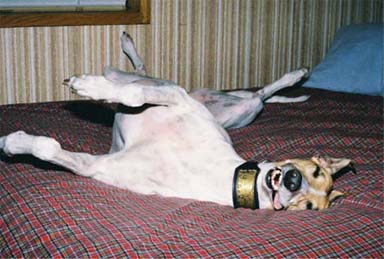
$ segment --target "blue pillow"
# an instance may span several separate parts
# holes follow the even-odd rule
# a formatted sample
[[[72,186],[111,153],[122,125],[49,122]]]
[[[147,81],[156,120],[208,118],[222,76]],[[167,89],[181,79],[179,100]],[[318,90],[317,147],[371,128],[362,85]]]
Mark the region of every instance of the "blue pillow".
[[[384,24],[362,24],[360,25],[352,25],[339,30],[334,41],[333,41],[329,50],[323,61],[314,68],[308,80],[304,84],[304,86],[342,92],[357,93],[373,95],[383,95],[383,73],[384,71],[383,62],[384,34],[383,36]]]

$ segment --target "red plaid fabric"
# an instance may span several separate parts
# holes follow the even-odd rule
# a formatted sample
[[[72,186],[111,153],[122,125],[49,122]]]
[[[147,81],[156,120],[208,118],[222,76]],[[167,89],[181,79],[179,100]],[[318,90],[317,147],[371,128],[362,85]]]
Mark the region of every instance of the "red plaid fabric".
[[[173,198],[164,198],[153,195],[146,196],[103,184],[95,180],[76,176],[59,167],[38,160],[30,156],[0,157],[0,257],[148,257],[261,257],[265,256],[308,257],[324,256],[329,257],[383,257],[383,98],[335,93],[311,89],[299,90],[312,95],[308,102],[293,104],[268,104],[255,122],[247,127],[230,131],[236,151],[247,160],[277,160],[295,157],[309,157],[315,154],[352,158],[356,162],[357,174],[347,172],[339,176],[335,183],[335,188],[346,193],[346,197],[338,199],[329,210],[322,211],[281,211],[237,209],[212,203]],[[0,106],[0,136],[18,130],[55,137],[65,149],[99,154],[108,152],[111,137],[111,129],[113,118],[113,107],[98,103],[83,101]]]

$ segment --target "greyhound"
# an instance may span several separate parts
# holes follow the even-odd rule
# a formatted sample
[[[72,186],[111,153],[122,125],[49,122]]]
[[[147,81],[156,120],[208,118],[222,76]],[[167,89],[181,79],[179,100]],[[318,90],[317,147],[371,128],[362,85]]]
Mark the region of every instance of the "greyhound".
[[[105,183],[143,194],[156,194],[168,197],[175,197],[214,202],[223,205],[256,209],[324,209],[329,207],[332,201],[344,194],[333,189],[333,175],[341,169],[351,165],[351,160],[345,158],[313,157],[309,159],[292,159],[276,162],[247,162],[237,154],[233,147],[229,136],[223,127],[236,127],[245,125],[254,119],[255,114],[242,114],[241,109],[261,111],[262,101],[268,98],[270,94],[299,80],[308,72],[304,68],[287,74],[283,78],[255,93],[243,91],[219,94],[208,91],[189,94],[181,87],[170,81],[152,78],[146,75],[144,67],[135,52],[127,51],[137,72],[127,73],[111,68],[107,69],[103,76],[85,75],[72,77],[64,82],[75,94],[95,100],[102,100],[121,104],[115,115],[110,153],[102,155],[93,155],[81,152],[70,152],[61,148],[60,144],[51,137],[29,135],[21,130],[0,138],[0,147],[6,155],[28,154],[68,169],[79,176],[90,177]],[[139,107],[142,111],[131,113],[126,107]],[[231,114],[224,114],[227,108]],[[123,33],[122,38],[130,37]],[[123,44],[128,41],[122,39]],[[218,102],[208,103],[213,100]]]

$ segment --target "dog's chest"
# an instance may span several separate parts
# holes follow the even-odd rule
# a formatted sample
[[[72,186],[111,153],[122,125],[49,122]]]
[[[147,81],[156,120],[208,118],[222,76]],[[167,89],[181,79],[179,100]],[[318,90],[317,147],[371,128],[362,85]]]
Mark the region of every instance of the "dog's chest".
[[[223,139],[222,132],[217,130],[218,126],[212,121],[206,119],[197,112],[185,112],[181,109],[173,109],[166,107],[152,107],[139,114],[120,114],[115,117],[114,130],[120,133],[124,140],[131,145],[150,142],[153,145],[166,145],[185,150],[188,149],[193,149],[193,146],[212,140]]]

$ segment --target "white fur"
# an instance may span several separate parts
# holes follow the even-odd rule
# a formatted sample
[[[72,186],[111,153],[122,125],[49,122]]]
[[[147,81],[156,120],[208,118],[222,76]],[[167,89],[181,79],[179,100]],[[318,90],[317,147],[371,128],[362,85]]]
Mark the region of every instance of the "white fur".
[[[116,113],[113,129],[113,141],[110,153],[105,155],[95,156],[89,154],[71,152],[61,149],[60,145],[52,138],[29,135],[23,132],[16,132],[0,139],[0,146],[8,155],[23,154],[31,154],[39,158],[65,167],[79,175],[93,178],[109,184],[144,194],[155,194],[215,202],[224,205],[232,205],[232,187],[233,175],[236,167],[245,162],[234,150],[230,139],[227,133],[217,122],[210,112],[203,105],[192,98],[181,88],[175,85],[155,85],[162,83],[155,80],[140,79],[128,84],[117,84],[107,80],[101,76],[89,76],[72,77],[68,84],[72,90],[83,96],[98,100],[104,100],[118,102],[127,106],[138,106],[144,103],[157,104],[138,114]],[[270,193],[265,183],[265,177],[268,170],[274,167],[274,163],[262,163],[261,172],[257,183],[261,208],[272,208]]]
[[[0,138],[0,147],[7,155],[30,154],[42,159],[62,166],[81,176],[90,177],[111,185],[129,189],[142,194],[155,194],[215,202],[224,205],[232,205],[232,184],[235,168],[245,162],[234,150],[230,139],[223,127],[243,126],[251,122],[262,108],[264,100],[270,97],[273,93],[298,81],[308,72],[304,68],[287,74],[281,79],[255,93],[244,91],[238,91],[227,94],[202,92],[189,95],[180,87],[169,81],[151,78],[145,75],[145,68],[132,43],[126,42],[131,40],[127,34],[122,35],[122,47],[130,56],[137,73],[125,73],[112,68],[105,69],[104,76],[85,75],[80,77],[73,77],[66,83],[75,93],[88,98],[120,103],[125,106],[136,107],[146,103],[156,105],[136,114],[130,114],[123,111],[116,112],[113,128],[113,137],[110,153],[97,156],[79,152],[70,152],[62,149],[59,143],[52,138],[28,135],[24,132],[16,132]],[[274,163],[261,163],[261,171],[257,183],[261,208],[272,208],[271,191],[266,187],[265,178],[268,171],[275,166]],[[202,105],[207,103],[200,100],[203,96],[210,96],[216,98],[218,106]]]

